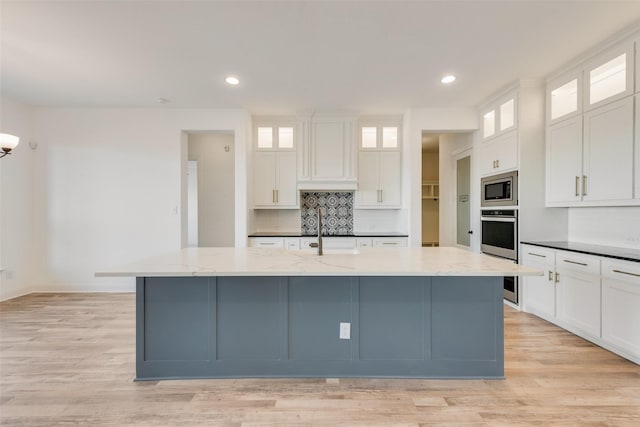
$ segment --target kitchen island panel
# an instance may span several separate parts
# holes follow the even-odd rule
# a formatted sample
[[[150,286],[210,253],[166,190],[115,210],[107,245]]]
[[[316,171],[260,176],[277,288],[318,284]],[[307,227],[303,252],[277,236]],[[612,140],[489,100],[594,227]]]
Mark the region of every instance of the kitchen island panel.
[[[294,360],[352,360],[351,340],[339,338],[339,327],[341,322],[352,323],[354,300],[353,294],[357,285],[357,278],[351,277],[290,277],[289,282],[289,359]]]
[[[286,296],[286,278],[278,277],[217,277],[216,319],[214,323],[216,340],[216,360],[258,359],[263,360],[280,360],[283,356],[281,350],[287,337],[282,334],[286,319],[281,309],[282,301]]]
[[[502,288],[494,285],[494,278],[478,277],[465,278],[453,277],[433,277],[432,282],[432,315],[433,331],[432,344],[433,360],[446,360],[493,361],[502,364],[503,334],[503,311]]]
[[[374,277],[370,276],[262,277],[204,277],[138,277],[137,314],[137,380],[185,378],[294,377],[404,377],[427,378],[503,378],[503,358],[502,281],[500,277]],[[347,340],[339,338],[339,322],[351,322],[351,337]]]
[[[430,291],[430,277],[360,277],[359,299],[360,305],[359,351],[361,360],[425,360],[425,346],[429,348],[429,338],[426,332],[430,330],[430,303],[427,296]]]

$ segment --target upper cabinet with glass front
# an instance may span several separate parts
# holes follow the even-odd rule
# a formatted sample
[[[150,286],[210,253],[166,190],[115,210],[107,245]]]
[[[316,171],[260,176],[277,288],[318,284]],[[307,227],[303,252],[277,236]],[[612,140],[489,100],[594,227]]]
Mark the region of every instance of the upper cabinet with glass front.
[[[255,143],[254,148],[257,150],[279,151],[283,150],[288,151],[296,151],[295,134],[295,120],[290,120],[278,118],[261,118],[259,119],[254,119],[254,137]]]
[[[582,73],[580,70],[572,70],[548,82],[546,95],[547,105],[547,123],[552,124],[575,116],[582,113],[582,84],[583,86]]]
[[[400,128],[399,124],[393,123],[393,120],[387,121],[383,120],[368,119],[361,120],[360,128],[359,150],[400,150]]]
[[[588,111],[610,102],[620,99],[634,93],[634,68],[635,64],[634,51],[634,45],[631,41],[614,47],[588,61],[584,67],[584,110]]]
[[[487,104],[481,110],[481,119],[482,127],[481,134],[483,140],[489,139],[514,129],[517,127],[517,97],[515,91],[512,91],[494,101]]]

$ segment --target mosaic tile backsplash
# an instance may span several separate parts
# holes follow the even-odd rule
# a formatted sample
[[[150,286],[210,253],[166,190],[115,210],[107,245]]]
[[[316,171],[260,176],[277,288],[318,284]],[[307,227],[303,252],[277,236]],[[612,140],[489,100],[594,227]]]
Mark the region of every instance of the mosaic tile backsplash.
[[[322,235],[349,235],[353,234],[353,208],[354,192],[301,192],[301,230],[303,235],[317,235],[317,209],[322,208]]]

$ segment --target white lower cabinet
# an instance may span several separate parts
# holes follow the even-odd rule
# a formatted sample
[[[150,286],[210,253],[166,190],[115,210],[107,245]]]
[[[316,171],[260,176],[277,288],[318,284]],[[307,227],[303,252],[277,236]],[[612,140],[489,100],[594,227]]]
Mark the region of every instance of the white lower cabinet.
[[[556,292],[556,317],[571,330],[581,330],[595,337],[600,337],[601,310],[600,303],[601,299],[600,276],[600,258],[570,252],[556,251],[556,262],[557,283]]]
[[[373,246],[372,239],[370,238],[357,238],[356,240],[356,244],[358,248],[369,248]]]
[[[528,247],[523,253],[523,264],[544,271],[544,276],[527,276],[522,278],[523,292],[523,306],[526,311],[536,314],[548,320],[554,319],[555,313],[555,295],[556,291],[555,272],[555,252],[549,249],[534,247]]]
[[[249,239],[249,246],[252,247],[281,248],[285,247],[284,246],[284,238],[274,237],[254,237]]]
[[[620,351],[630,356],[640,359],[640,263],[627,262],[610,260],[603,260],[602,267],[602,338]]]
[[[408,243],[407,238],[403,237],[399,237],[395,238],[391,237],[381,237],[379,238],[373,238],[372,243],[373,247],[407,247]]]
[[[528,245],[522,245],[523,264],[544,271],[544,276],[529,276],[523,278],[523,295],[522,306],[524,311],[532,313],[639,364],[640,364],[640,262],[622,261],[606,257],[594,256]],[[554,313],[551,307],[556,307]],[[555,286],[555,292],[551,291]]]

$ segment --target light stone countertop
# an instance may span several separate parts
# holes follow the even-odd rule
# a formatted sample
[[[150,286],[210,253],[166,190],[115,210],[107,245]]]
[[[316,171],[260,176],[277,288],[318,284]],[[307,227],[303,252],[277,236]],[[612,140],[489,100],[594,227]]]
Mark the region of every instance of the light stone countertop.
[[[452,247],[428,247],[424,248],[363,248],[358,251],[352,250],[329,250],[322,256],[311,250],[291,251],[282,249],[260,248],[188,248],[165,255],[154,257],[120,267],[106,269],[96,273],[96,277],[169,276],[515,276],[543,275],[542,271],[515,264],[509,261]]]

